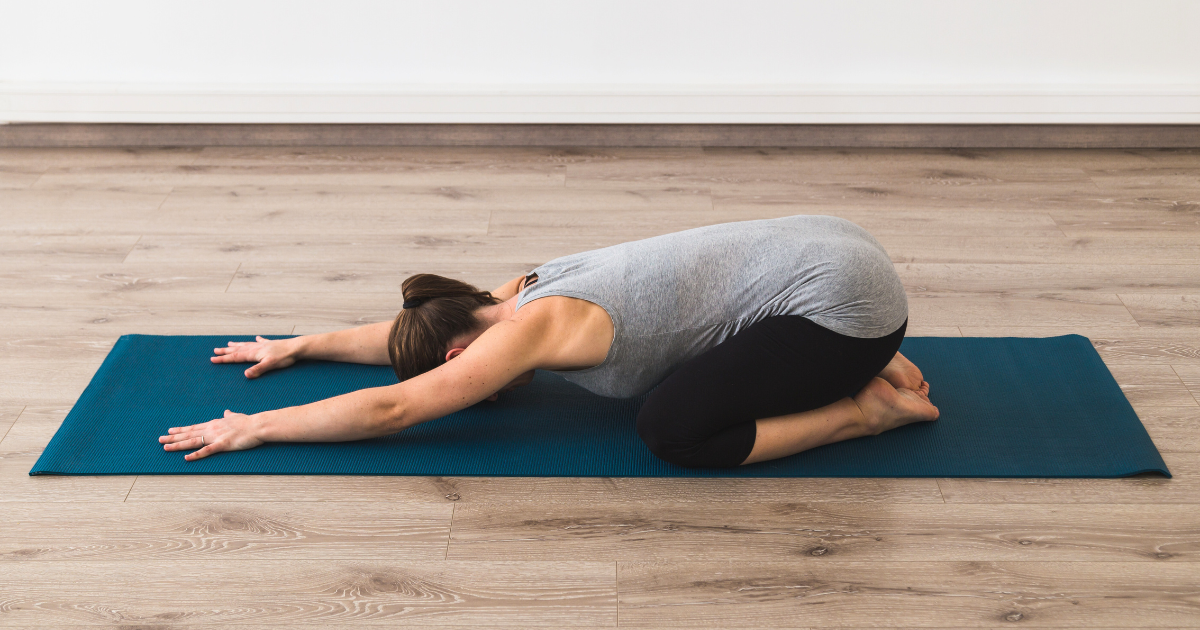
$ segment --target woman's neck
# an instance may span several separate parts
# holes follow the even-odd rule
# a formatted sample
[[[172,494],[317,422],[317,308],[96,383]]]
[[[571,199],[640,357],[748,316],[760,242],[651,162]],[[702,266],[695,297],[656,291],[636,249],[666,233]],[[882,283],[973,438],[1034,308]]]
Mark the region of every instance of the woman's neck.
[[[476,311],[476,316],[486,329],[499,322],[514,318],[516,303],[519,296],[515,296],[501,303],[482,307]]]

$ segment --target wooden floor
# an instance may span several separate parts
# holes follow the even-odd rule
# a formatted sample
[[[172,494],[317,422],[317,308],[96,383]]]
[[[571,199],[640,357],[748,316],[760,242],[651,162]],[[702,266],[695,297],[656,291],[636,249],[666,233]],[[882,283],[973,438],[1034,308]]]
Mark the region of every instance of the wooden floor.
[[[307,625],[659,627],[1200,627],[1200,150],[986,150],[386,148],[219,148],[187,149],[0,149],[0,625],[25,627],[238,625],[257,628]],[[1094,341],[1176,476],[1173,480],[771,479],[552,479],[352,477],[27,477],[28,471],[119,335],[127,333],[193,334],[310,333],[390,319],[400,305],[399,283],[415,271],[453,275],[489,288],[556,256],[695,226],[802,213],[841,215],[869,229],[888,249],[909,291],[910,335],[973,336],[1084,334]]]

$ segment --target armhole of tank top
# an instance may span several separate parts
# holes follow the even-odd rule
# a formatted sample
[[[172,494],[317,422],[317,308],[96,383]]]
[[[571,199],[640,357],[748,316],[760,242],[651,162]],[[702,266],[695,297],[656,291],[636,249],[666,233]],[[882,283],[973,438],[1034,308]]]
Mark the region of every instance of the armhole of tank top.
[[[522,286],[518,289],[518,301],[513,311],[520,309],[527,302],[525,292],[528,289],[537,284],[538,276],[536,272],[532,272],[526,276],[522,282]]]

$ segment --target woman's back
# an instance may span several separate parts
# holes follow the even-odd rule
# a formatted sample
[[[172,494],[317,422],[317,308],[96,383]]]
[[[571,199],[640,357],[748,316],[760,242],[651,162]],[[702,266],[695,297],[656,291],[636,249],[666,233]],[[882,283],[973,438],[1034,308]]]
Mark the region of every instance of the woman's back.
[[[595,368],[559,373],[595,393],[623,398],[646,392],[682,364],[752,324],[774,315],[800,315],[836,333],[859,338],[883,337],[899,328],[908,316],[904,289],[885,250],[863,228],[837,217],[803,215],[778,219],[721,224],[665,235],[556,259],[536,269],[539,280],[520,295],[517,308],[537,298],[558,295],[583,299],[603,307],[612,319],[615,335],[606,360]]]

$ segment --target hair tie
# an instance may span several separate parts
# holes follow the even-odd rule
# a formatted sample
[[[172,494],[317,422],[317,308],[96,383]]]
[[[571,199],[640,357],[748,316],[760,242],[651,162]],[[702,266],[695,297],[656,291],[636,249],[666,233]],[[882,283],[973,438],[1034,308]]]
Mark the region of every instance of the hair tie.
[[[415,298],[404,301],[402,305],[402,309],[406,310],[418,307],[419,306],[428,300],[428,298]]]

